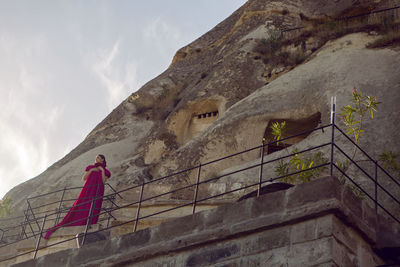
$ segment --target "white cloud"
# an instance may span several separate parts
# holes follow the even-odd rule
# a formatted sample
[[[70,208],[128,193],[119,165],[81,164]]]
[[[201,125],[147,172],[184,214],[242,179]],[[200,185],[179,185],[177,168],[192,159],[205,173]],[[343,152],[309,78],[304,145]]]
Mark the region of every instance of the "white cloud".
[[[7,73],[0,74],[0,92],[4,97],[0,98],[0,104],[2,108],[0,115],[0,198],[12,187],[24,181],[37,175],[46,169],[49,165],[54,157],[52,147],[49,143],[50,137],[53,133],[62,113],[60,108],[56,106],[55,101],[50,101],[46,94],[47,82],[47,74],[41,74],[39,70],[28,66],[29,62],[42,53],[46,48],[45,43],[42,39],[38,41],[32,41],[32,46],[26,45],[22,48],[11,38],[1,38],[0,43],[0,47],[7,47],[7,54],[13,54],[14,61],[7,65]]]
[[[140,83],[137,81],[136,74],[136,66],[134,63],[125,61],[120,53],[120,47],[121,41],[117,40],[109,50],[101,49],[97,50],[96,53],[93,65],[93,70],[99,77],[103,85],[107,90],[107,101],[109,110],[111,110],[123,101],[131,92],[136,90],[140,87]]]
[[[168,23],[164,20],[160,18],[155,18],[152,22],[147,25],[143,30],[143,35],[146,40],[153,46],[154,46],[160,56],[163,57],[163,61],[169,61],[172,59],[171,54],[175,53],[178,47],[183,46],[187,40],[184,40],[179,27],[176,27]]]

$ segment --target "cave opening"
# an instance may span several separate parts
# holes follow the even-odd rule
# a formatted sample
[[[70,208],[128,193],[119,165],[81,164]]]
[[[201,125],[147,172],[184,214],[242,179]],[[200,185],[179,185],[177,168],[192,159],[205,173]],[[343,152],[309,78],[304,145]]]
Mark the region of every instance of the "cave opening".
[[[311,132],[309,132],[317,127],[321,121],[321,113],[317,112],[306,118],[300,119],[273,119],[269,120],[268,124],[264,133],[264,143],[268,144],[265,149],[265,154],[270,154],[274,152],[282,150],[305,139]],[[281,139],[296,135],[298,136],[281,141],[277,144],[278,143],[269,144],[275,140],[272,131],[271,127],[275,122],[281,123],[286,122],[284,130],[282,134]],[[304,132],[306,133],[299,135],[297,135]]]

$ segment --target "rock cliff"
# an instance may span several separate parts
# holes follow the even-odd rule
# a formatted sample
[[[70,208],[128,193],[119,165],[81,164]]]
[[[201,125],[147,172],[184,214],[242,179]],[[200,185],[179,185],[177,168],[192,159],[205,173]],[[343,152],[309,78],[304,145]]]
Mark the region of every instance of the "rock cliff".
[[[136,184],[261,144],[270,121],[283,120],[294,122],[294,128],[313,129],[319,125],[330,123],[330,97],[337,96],[338,110],[347,105],[353,88],[358,88],[367,94],[377,96],[382,103],[374,120],[365,122],[366,132],[360,144],[375,158],[386,149],[400,154],[400,147],[394,145],[399,141],[400,65],[400,49],[395,41],[379,48],[367,48],[368,44],[373,43],[385,33],[382,22],[384,14],[350,19],[344,22],[336,19],[390,7],[393,1],[311,0],[281,0],[277,1],[249,0],[246,4],[206,34],[178,51],[168,69],[125,100],[102,121],[93,130],[75,149],[40,175],[12,189],[6,196],[13,200],[14,215],[20,214],[25,205],[25,198],[71,186],[80,186],[83,168],[92,162],[96,154],[101,153],[106,155],[113,176],[110,182],[115,188],[121,189],[131,184]],[[254,153],[241,158],[205,169],[204,176],[211,176],[231,168],[257,159],[260,154]],[[294,143],[294,147],[305,147],[324,138],[323,133],[316,133]],[[238,175],[225,180],[225,186],[248,182],[251,178]],[[194,177],[190,175],[174,180],[173,185],[190,181]],[[399,18],[397,11],[393,11],[391,25],[395,25]]]

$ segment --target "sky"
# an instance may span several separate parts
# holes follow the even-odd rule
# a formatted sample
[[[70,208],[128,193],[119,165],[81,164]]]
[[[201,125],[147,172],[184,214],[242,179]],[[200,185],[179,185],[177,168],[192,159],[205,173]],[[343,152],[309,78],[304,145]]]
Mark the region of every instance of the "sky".
[[[93,128],[127,97],[146,83],[167,69],[176,51],[201,36],[226,18],[246,2],[246,0],[107,0],[0,0],[0,178],[0,198],[13,187],[38,175],[69,152],[81,142]]]

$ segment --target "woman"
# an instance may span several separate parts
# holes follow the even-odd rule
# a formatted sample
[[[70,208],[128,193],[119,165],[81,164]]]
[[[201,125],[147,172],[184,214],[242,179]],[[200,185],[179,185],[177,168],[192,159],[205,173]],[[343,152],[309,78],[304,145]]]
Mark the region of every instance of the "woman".
[[[98,216],[100,212],[102,204],[104,191],[104,183],[110,178],[111,174],[106,168],[106,161],[104,155],[99,154],[96,157],[94,165],[90,165],[86,167],[83,179],[85,182],[84,186],[76,201],[73,203],[72,207],[61,222],[48,230],[44,238],[44,239],[48,239],[52,233],[60,227],[86,225],[93,200],[95,199],[91,214],[91,218],[88,224],[96,224],[98,220]]]

